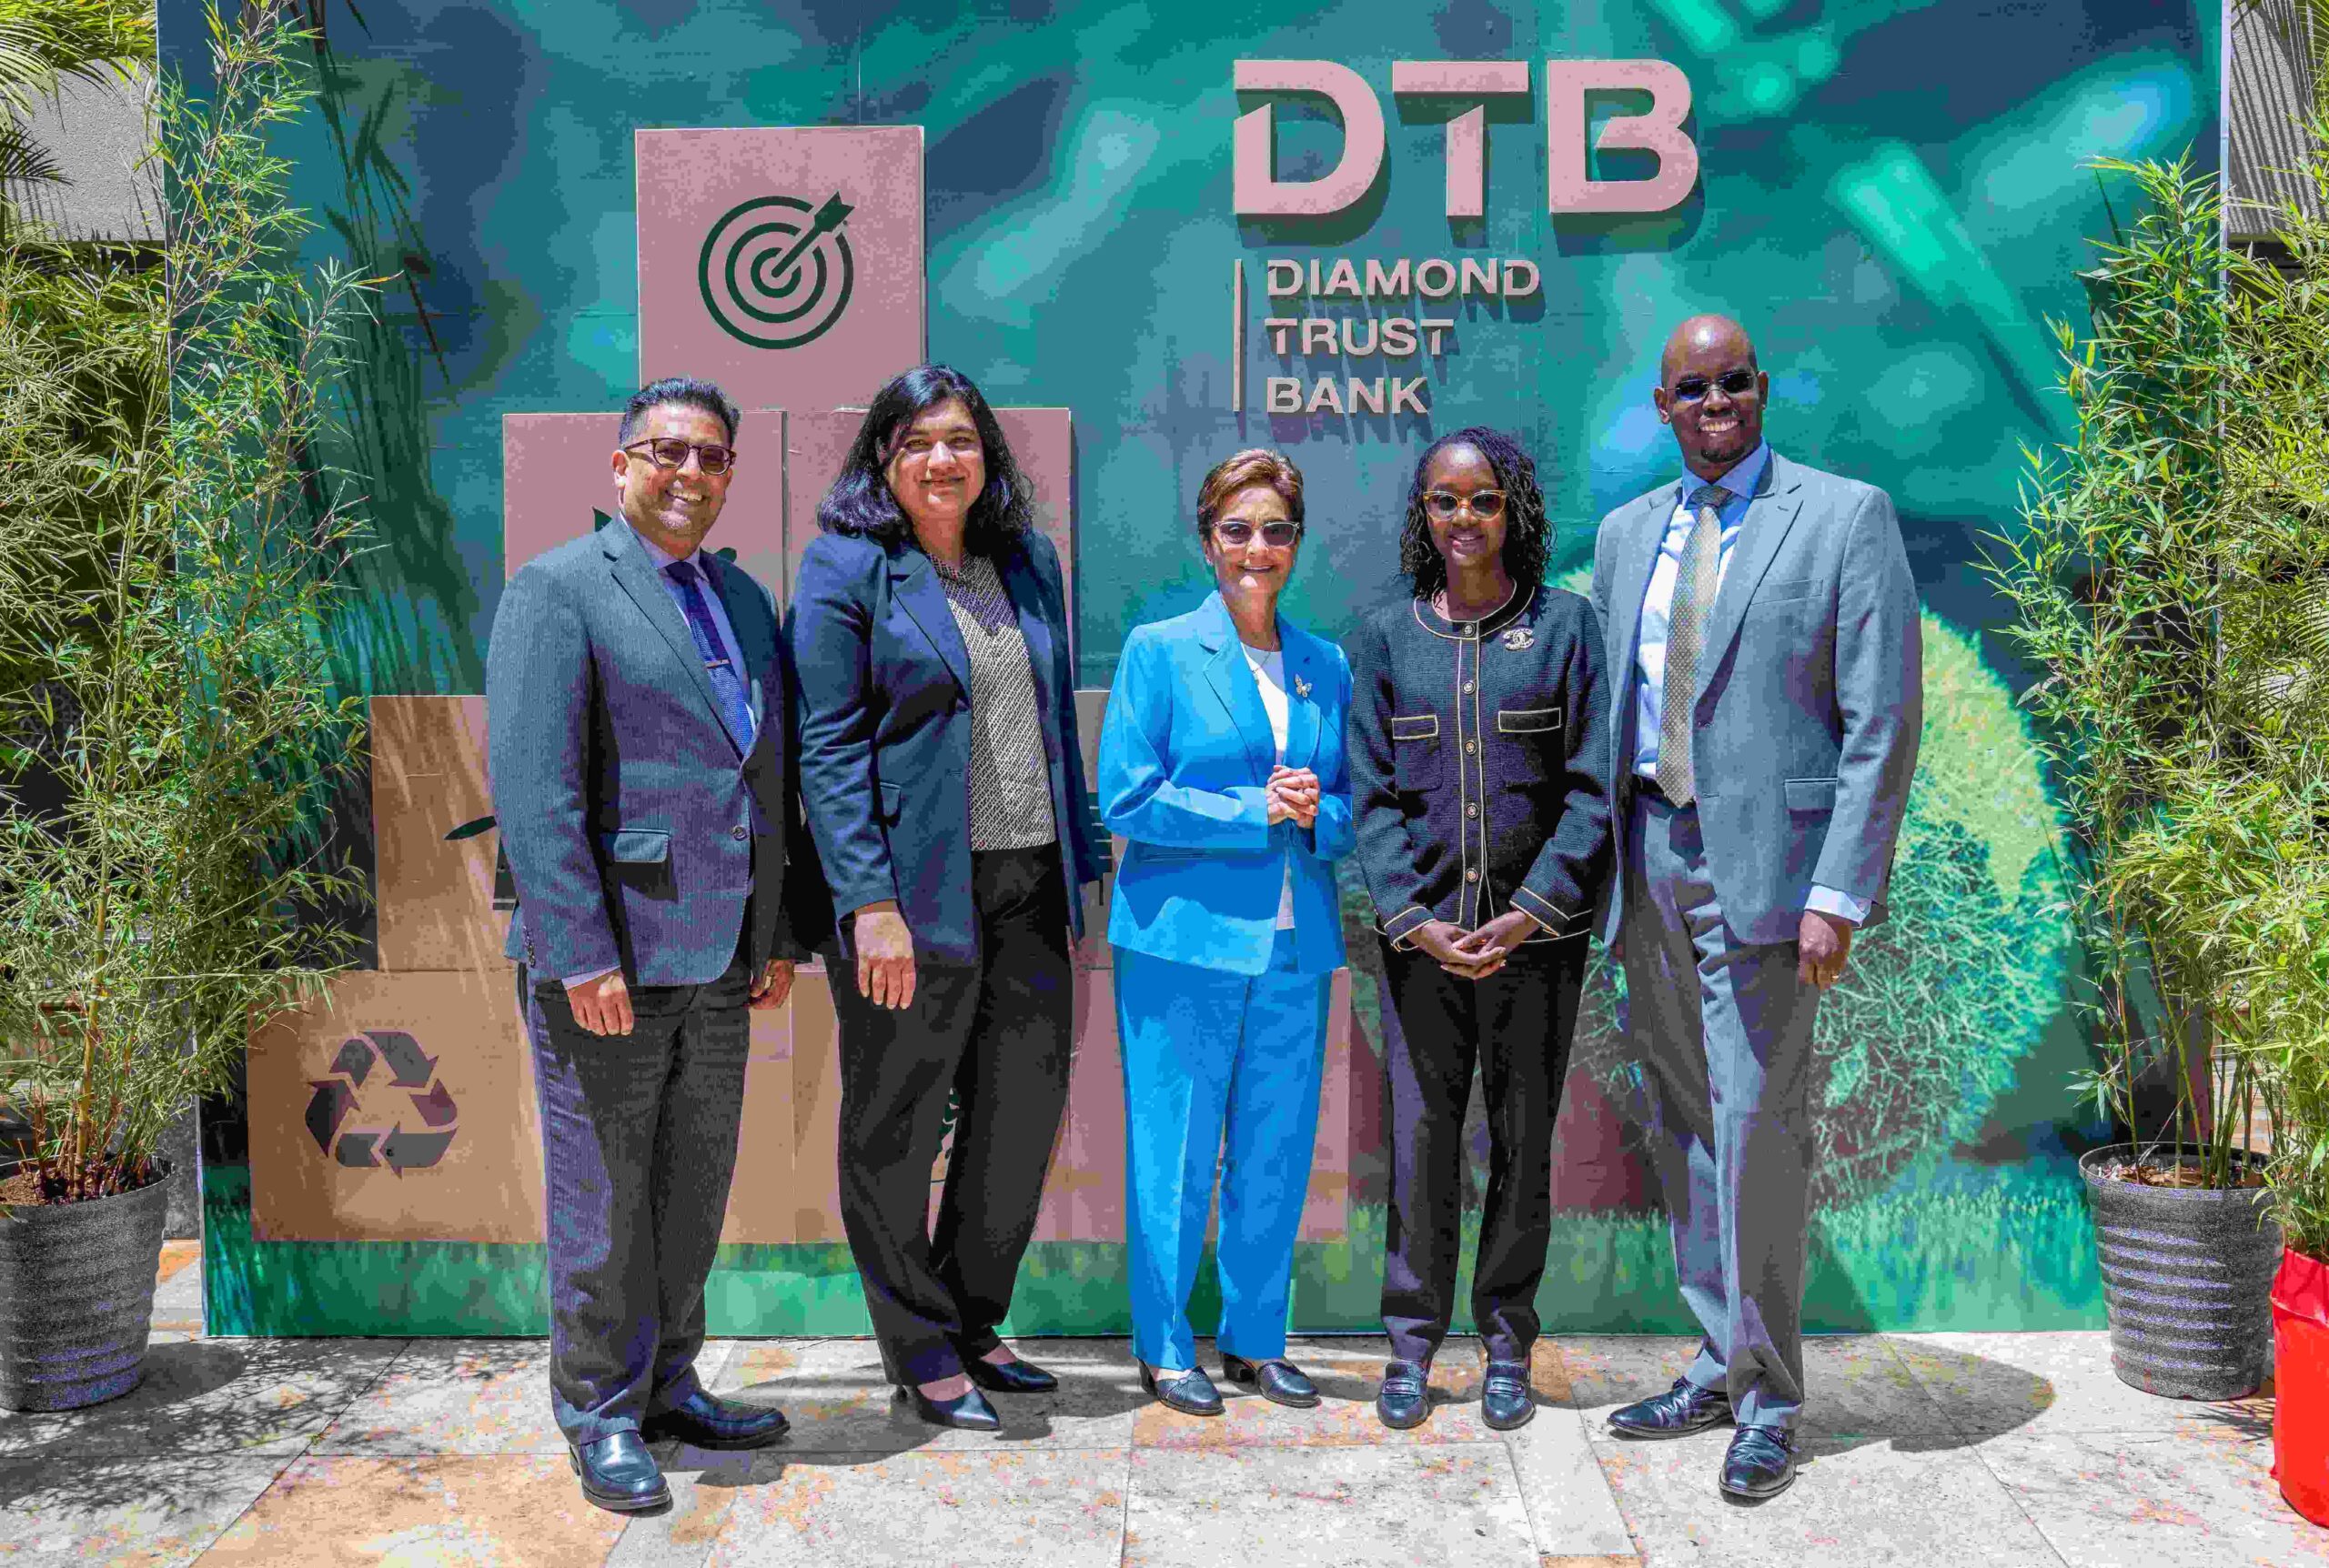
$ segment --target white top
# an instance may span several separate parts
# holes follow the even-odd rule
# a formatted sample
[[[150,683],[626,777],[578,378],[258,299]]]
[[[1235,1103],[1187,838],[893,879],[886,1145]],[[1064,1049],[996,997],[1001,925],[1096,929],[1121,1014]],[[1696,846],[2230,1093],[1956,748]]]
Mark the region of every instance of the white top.
[[[1283,651],[1263,651],[1241,643],[1241,647],[1256,682],[1272,730],[1277,764],[1284,765],[1288,735],[1290,708],[1285,684]],[[1295,925],[1290,857],[1286,862],[1275,926],[1280,930],[1291,930]]]

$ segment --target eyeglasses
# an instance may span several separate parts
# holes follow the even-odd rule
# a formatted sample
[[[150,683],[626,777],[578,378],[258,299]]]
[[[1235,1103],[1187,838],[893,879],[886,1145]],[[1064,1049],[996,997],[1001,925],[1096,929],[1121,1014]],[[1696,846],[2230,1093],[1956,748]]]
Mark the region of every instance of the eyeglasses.
[[[983,453],[983,441],[974,432],[963,432],[935,437],[918,433],[907,436],[895,448],[892,457],[929,457],[941,446],[947,447],[960,460],[979,457]]]
[[[1671,395],[1680,402],[1696,402],[1704,398],[1711,387],[1718,387],[1729,397],[1740,398],[1757,388],[1759,377],[1755,372],[1740,369],[1728,372],[1710,382],[1704,377],[1686,377],[1675,383]]]
[[[721,444],[693,444],[676,437],[665,437],[631,443],[621,449],[628,454],[644,447],[647,455],[658,468],[674,470],[683,467],[691,452],[695,453],[701,473],[717,477],[729,472],[737,458],[733,448]]]
[[[1242,519],[1229,519],[1210,524],[1209,530],[1217,543],[1231,548],[1244,548],[1251,541],[1256,531],[1255,526]],[[1258,531],[1264,543],[1270,548],[1282,548],[1292,546],[1301,535],[1304,527],[1299,523],[1288,520],[1274,520],[1260,526]]]
[[[1507,498],[1503,492],[1493,490],[1477,491],[1467,497],[1442,489],[1426,493],[1423,498],[1426,508],[1431,517],[1442,520],[1453,519],[1462,510],[1484,520],[1492,520],[1503,513]]]

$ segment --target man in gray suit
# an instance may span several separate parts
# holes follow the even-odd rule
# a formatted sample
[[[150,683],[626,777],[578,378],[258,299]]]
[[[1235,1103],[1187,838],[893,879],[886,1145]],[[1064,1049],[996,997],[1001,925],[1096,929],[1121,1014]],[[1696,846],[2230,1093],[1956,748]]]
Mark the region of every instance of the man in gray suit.
[[[586,1498],[603,1508],[635,1513],[670,1497],[648,1442],[674,1438],[702,1448],[751,1448],[777,1440],[788,1424],[780,1412],[714,1400],[692,1369],[704,1335],[703,1289],[721,1231],[736,1156],[751,1009],[779,1006],[789,993],[796,952],[782,897],[788,800],[787,691],[776,606],[764,586],[700,547],[720,515],[733,470],[737,409],[711,384],[679,377],[652,383],[629,400],[610,464],[620,518],[527,564],[504,589],[488,657],[489,762],[498,821],[519,900],[509,939],[536,1065],[547,1177],[552,1405]]]
[[[1751,1500],[1777,1493],[1794,1479],[1794,1427],[1803,1398],[1800,1312],[1806,1261],[1811,1040],[1819,998],[1845,970],[1855,930],[1878,920],[1916,759],[1921,720],[1920,607],[1892,505],[1883,491],[1774,455],[1761,436],[1769,384],[1744,329],[1728,318],[1702,315],[1678,327],[1664,350],[1655,406],[1678,439],[1686,476],[1608,513],[1598,535],[1592,594],[1606,630],[1618,709],[1612,726],[1618,863],[1602,933],[1627,975],[1631,1036],[1646,1071],[1653,1113],[1652,1153],[1669,1211],[1682,1294],[1704,1332],[1699,1352],[1671,1391],[1618,1410],[1609,1423],[1621,1435],[1663,1438],[1736,1421],[1718,1483],[1726,1494]]]

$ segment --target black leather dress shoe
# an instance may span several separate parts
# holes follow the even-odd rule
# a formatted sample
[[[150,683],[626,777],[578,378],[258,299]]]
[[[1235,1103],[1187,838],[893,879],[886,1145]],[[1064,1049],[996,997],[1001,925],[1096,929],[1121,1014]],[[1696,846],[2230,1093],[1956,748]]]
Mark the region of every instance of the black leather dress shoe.
[[[1405,1360],[1395,1360],[1387,1363],[1376,1400],[1377,1417],[1385,1426],[1404,1431],[1421,1424],[1431,1413],[1427,1368]]]
[[[1669,1392],[1619,1408],[1608,1417],[1609,1428],[1621,1435],[1641,1438],[1663,1438],[1679,1436],[1731,1421],[1733,1414],[1727,1391],[1703,1389],[1683,1378],[1678,1378]]]
[[[1310,1380],[1292,1362],[1281,1357],[1255,1362],[1223,1352],[1224,1373],[1240,1386],[1255,1386],[1263,1396],[1276,1403],[1296,1408],[1312,1408],[1321,1402],[1318,1392]]]
[[[1140,1364],[1140,1381],[1144,1391],[1169,1407],[1185,1413],[1203,1416],[1215,1416],[1223,1413],[1224,1406],[1216,1390],[1202,1368],[1194,1366],[1171,1382],[1161,1383],[1154,1370],[1143,1361]]]
[[[1721,1492],[1731,1497],[1750,1500],[1766,1499],[1786,1489],[1796,1477],[1795,1439],[1788,1429],[1770,1425],[1752,1424],[1739,1428],[1731,1440],[1718,1480]]]
[[[678,1405],[645,1418],[640,1433],[647,1442],[678,1441],[700,1449],[716,1451],[755,1449],[779,1441],[789,1430],[790,1421],[777,1409],[720,1400],[698,1388]]]
[[[992,1392],[1020,1393],[1049,1392],[1057,1390],[1058,1379],[1047,1371],[1021,1358],[999,1364],[966,1355],[963,1358],[963,1371],[978,1387]]]
[[[907,1384],[898,1386],[897,1396],[908,1402],[921,1420],[934,1425],[977,1432],[999,1432],[1003,1424],[998,1414],[974,1386],[954,1399],[934,1399],[923,1394],[917,1386]]]
[[[671,1495],[654,1458],[638,1432],[624,1430],[582,1445],[570,1447],[570,1460],[587,1500],[600,1508],[619,1513],[636,1513],[669,1504]]]
[[[1509,1431],[1528,1423],[1536,1411],[1529,1382],[1529,1368],[1527,1362],[1490,1361],[1487,1368],[1482,1398],[1482,1416],[1486,1424],[1493,1430]]]

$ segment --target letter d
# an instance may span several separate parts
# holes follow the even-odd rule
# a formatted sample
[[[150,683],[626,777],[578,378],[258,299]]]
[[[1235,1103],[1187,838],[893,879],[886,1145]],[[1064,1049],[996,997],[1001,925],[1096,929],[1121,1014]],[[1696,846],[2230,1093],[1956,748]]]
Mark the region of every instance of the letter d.
[[[1343,120],[1344,144],[1342,157],[1333,171],[1319,180],[1282,182],[1274,177],[1274,110],[1265,103],[1238,117],[1234,130],[1234,212],[1240,216],[1326,216],[1352,206],[1371,187],[1381,167],[1386,144],[1385,124],[1376,94],[1356,72],[1336,62],[1323,61],[1238,60],[1235,67],[1235,87],[1241,92],[1300,92],[1322,95],[1332,102]]]

